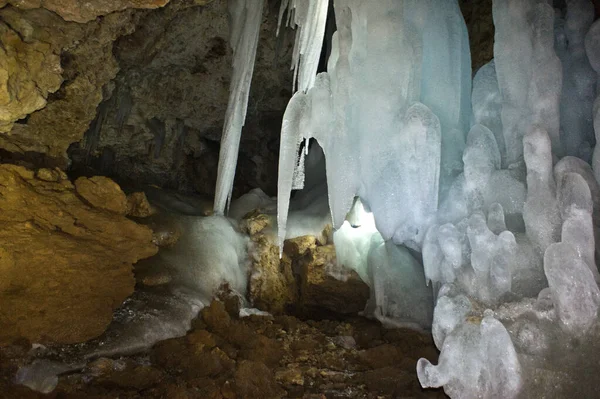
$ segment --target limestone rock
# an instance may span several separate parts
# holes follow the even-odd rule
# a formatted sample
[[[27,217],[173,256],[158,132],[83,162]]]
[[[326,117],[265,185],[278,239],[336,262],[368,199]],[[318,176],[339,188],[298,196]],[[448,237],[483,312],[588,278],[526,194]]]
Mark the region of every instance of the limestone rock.
[[[308,250],[305,256],[299,260],[300,280],[300,301],[304,306],[325,308],[342,314],[355,313],[364,310],[365,306],[370,294],[369,288],[360,278],[356,272],[336,263],[335,249],[333,245],[318,246]]]
[[[128,216],[144,218],[145,217],[151,216],[156,213],[156,209],[150,204],[144,192],[136,192],[127,196],[127,214]]]
[[[292,258],[297,258],[304,255],[307,251],[316,249],[317,240],[315,236],[302,236],[291,239],[285,240],[284,245],[284,252]]]
[[[297,303],[297,285],[292,272],[292,263],[290,257],[284,253],[283,258],[279,259],[279,248],[276,242],[276,237],[259,233],[251,237],[253,244],[250,254],[252,263],[252,273],[249,279],[248,292],[249,297],[254,306],[262,310],[268,311],[276,314],[283,313],[287,306]]]
[[[0,304],[0,345],[10,342],[18,337],[24,337],[34,342],[52,342],[69,343],[83,341],[100,335],[111,320],[113,311],[133,291],[134,283],[132,263],[156,253],[157,249],[152,243],[152,231],[129,220],[121,215],[96,209],[81,200],[71,182],[63,178],[58,181],[37,178],[34,172],[15,165],[0,165]]]
[[[75,181],[76,192],[94,207],[107,210],[113,212],[123,215],[127,213],[128,207],[127,198],[117,183],[106,177],[100,176],[96,176],[91,178],[81,177]]]
[[[18,26],[26,32],[26,36],[12,29],[11,25],[0,19],[0,132],[7,132],[11,130],[14,121],[21,119],[30,113],[44,107],[49,93],[56,92],[63,81],[59,55],[53,52],[50,44],[35,40],[27,40],[34,29],[27,21],[22,21]]]
[[[43,8],[25,10],[14,7],[0,8],[0,102],[0,147],[15,153],[37,152],[46,155],[46,164],[65,167],[67,163],[66,151],[70,144],[81,139],[96,114],[96,110],[103,97],[103,88],[117,75],[118,67],[112,51],[113,43],[117,38],[131,32],[139,15],[132,11],[127,11],[109,14],[100,21],[95,20],[86,24],[66,22],[56,14]],[[85,2],[93,5],[98,2]]]

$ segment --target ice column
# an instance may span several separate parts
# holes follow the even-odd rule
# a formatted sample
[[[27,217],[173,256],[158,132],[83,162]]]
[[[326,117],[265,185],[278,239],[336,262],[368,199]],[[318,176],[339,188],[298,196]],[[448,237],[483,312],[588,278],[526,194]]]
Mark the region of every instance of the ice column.
[[[561,89],[562,73],[559,62],[553,48],[553,35],[554,13],[552,7],[546,2],[539,2],[535,0],[493,0],[493,14],[496,31],[494,47],[495,63],[499,89],[502,96],[502,121],[508,165],[521,161],[523,153],[522,139],[532,123],[540,124],[550,135],[553,148],[557,153],[561,153],[558,119],[557,118],[559,106],[558,98]]]
[[[250,86],[253,72],[260,27],[262,20],[262,12],[264,0],[233,0],[229,2],[230,19],[230,41],[232,45],[234,55],[232,79],[230,85],[230,93],[223,131],[220,149],[214,209],[215,213],[221,215],[225,213],[228,202],[230,201],[238,155],[240,138],[246,115]]]

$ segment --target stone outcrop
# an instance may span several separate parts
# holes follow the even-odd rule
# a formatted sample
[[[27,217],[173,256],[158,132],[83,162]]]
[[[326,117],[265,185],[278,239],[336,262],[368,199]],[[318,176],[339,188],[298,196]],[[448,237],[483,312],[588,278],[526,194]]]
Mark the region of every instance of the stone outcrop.
[[[103,89],[116,75],[119,68],[112,52],[113,42],[119,37],[132,31],[140,14],[130,10],[123,12],[109,14],[100,21],[95,21],[85,24],[67,22],[52,12],[45,9],[23,10],[8,6],[0,10],[0,148],[16,153],[41,153],[49,160],[45,163],[65,167],[67,163],[66,152],[70,144],[81,139],[96,114],[96,108],[103,98]]]
[[[301,278],[300,283],[300,295],[303,307],[321,307],[338,313],[347,314],[358,313],[364,309],[370,294],[369,287],[364,283],[356,272],[336,263],[335,249],[333,245],[324,245],[308,249],[303,257],[299,259],[298,264]]]
[[[8,343],[21,336],[35,342],[51,342],[68,343],[84,341],[102,333],[112,318],[112,312],[134,289],[132,264],[138,260],[155,254],[157,250],[152,241],[152,231],[125,218],[123,209],[111,207],[95,208],[89,198],[105,198],[111,203],[108,193],[114,193],[120,203],[125,196],[113,182],[106,178],[80,179],[76,188],[61,171],[44,169],[34,172],[23,167],[5,164],[0,166],[0,305],[0,345]],[[86,186],[85,195],[79,189]]]
[[[248,284],[248,296],[254,307],[276,314],[280,314],[291,311],[307,314],[315,310],[345,314],[355,314],[364,310],[370,295],[370,290],[367,284],[363,282],[357,273],[337,263],[334,246],[323,237],[329,237],[331,230],[329,225],[320,237],[304,236],[289,239],[284,242],[283,256],[280,260],[277,238],[273,233],[271,218],[267,215],[251,212],[241,222],[241,230],[249,235],[253,243],[250,253],[251,263],[251,273]]]
[[[23,9],[31,9],[44,8],[53,12],[61,16],[64,20],[82,23],[91,21],[101,16],[131,8],[137,8],[152,9],[164,6],[170,0],[97,0],[93,1],[79,0],[2,0],[0,3],[0,8],[8,4]],[[199,3],[203,3],[207,1],[195,0]]]

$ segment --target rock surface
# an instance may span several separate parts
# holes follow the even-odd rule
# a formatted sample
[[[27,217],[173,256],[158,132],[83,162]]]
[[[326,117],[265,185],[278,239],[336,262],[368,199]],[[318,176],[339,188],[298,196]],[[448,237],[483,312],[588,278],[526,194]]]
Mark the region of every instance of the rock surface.
[[[116,38],[131,32],[140,13],[130,10],[110,14],[100,20],[95,20],[86,24],[67,22],[54,13],[45,9],[22,10],[9,6],[0,10],[0,148],[16,153],[39,153],[47,159],[44,164],[67,167],[66,151],[71,143],[80,140],[96,114],[96,109],[103,97],[103,88],[117,75],[118,65],[112,51]]]
[[[364,283],[355,271],[347,269],[341,265],[337,264],[334,245],[325,245],[308,249],[305,254],[299,261],[301,279],[300,286],[301,300],[304,307],[321,307],[339,313],[345,314],[357,313],[363,310],[371,294],[368,285]]]
[[[205,6],[198,6],[192,1],[175,0],[161,10],[148,13],[137,24],[135,32],[118,40],[114,45],[120,71],[114,82],[114,88],[98,109],[98,115],[83,140],[70,151],[75,168],[86,173],[87,168],[93,168],[93,173],[118,177],[120,181],[143,182],[181,191],[195,191],[210,195],[214,194],[220,139],[228,101],[232,62],[226,0],[216,0]],[[234,197],[258,186],[272,195],[276,190],[277,164],[281,118],[291,94],[291,35],[284,29],[279,39],[275,35],[278,12],[277,2],[271,1],[265,6],[246,120],[241,141]]]
[[[425,356],[434,363],[438,356],[430,336],[408,330],[385,330],[378,323],[359,318],[349,318],[342,321],[303,321],[290,316],[264,317],[254,316],[238,319],[226,311],[224,304],[216,301],[202,311],[193,328],[185,337],[160,342],[146,353],[116,360],[104,358],[95,360],[80,371],[61,376],[57,388],[51,395],[58,398],[92,397],[96,399],[121,398],[218,399],[233,398],[246,399],[303,398],[307,399],[340,398],[384,399],[399,398],[447,398],[440,390],[421,390],[417,379],[414,356]],[[25,389],[10,384],[17,366],[27,360],[26,350],[21,346],[0,348],[0,391],[11,397],[26,398],[43,397]],[[350,347],[341,343],[354,342]]]
[[[355,314],[364,310],[370,295],[370,290],[367,284],[361,280],[357,273],[337,264],[334,246],[321,237],[305,236],[285,240],[282,258],[280,260],[277,238],[273,233],[272,220],[268,215],[251,212],[240,222],[240,229],[249,235],[253,243],[250,255],[252,264],[248,287],[248,296],[252,304],[259,309],[276,314],[294,311],[305,314],[317,309],[343,314]],[[326,228],[323,236],[327,235],[328,228]]]
[[[113,311],[133,291],[134,283],[132,263],[155,254],[157,250],[152,241],[152,231],[125,218],[123,214],[96,208],[83,200],[73,184],[60,171],[40,170],[36,173],[19,166],[0,164],[0,305],[0,345],[8,343],[21,336],[35,342],[51,342],[68,343],[84,341],[101,334],[111,320]],[[106,196],[108,191],[102,189],[108,185],[117,197],[124,198],[124,194],[110,182],[101,178],[105,185],[95,184],[87,188],[87,198]]]

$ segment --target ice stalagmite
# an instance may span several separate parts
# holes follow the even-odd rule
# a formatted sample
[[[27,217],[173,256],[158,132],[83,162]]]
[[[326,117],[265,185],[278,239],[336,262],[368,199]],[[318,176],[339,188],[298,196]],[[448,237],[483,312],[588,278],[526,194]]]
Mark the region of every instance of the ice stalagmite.
[[[234,52],[233,71],[230,86],[230,94],[223,131],[220,149],[214,209],[215,213],[221,215],[225,213],[228,202],[230,201],[238,155],[240,138],[246,115],[250,86],[254,67],[254,63],[262,18],[262,12],[264,0],[234,0],[229,2],[231,21],[230,41]]]
[[[551,6],[546,3],[533,0],[493,0],[493,14],[496,31],[494,44],[495,64],[500,92],[502,96],[502,122],[507,155],[507,161],[509,165],[522,160],[523,151],[521,139],[533,122],[540,125],[550,134],[554,151],[561,152],[558,121],[555,116],[558,112],[558,96],[561,90],[562,72],[556,58],[553,47],[553,29],[554,14]]]

